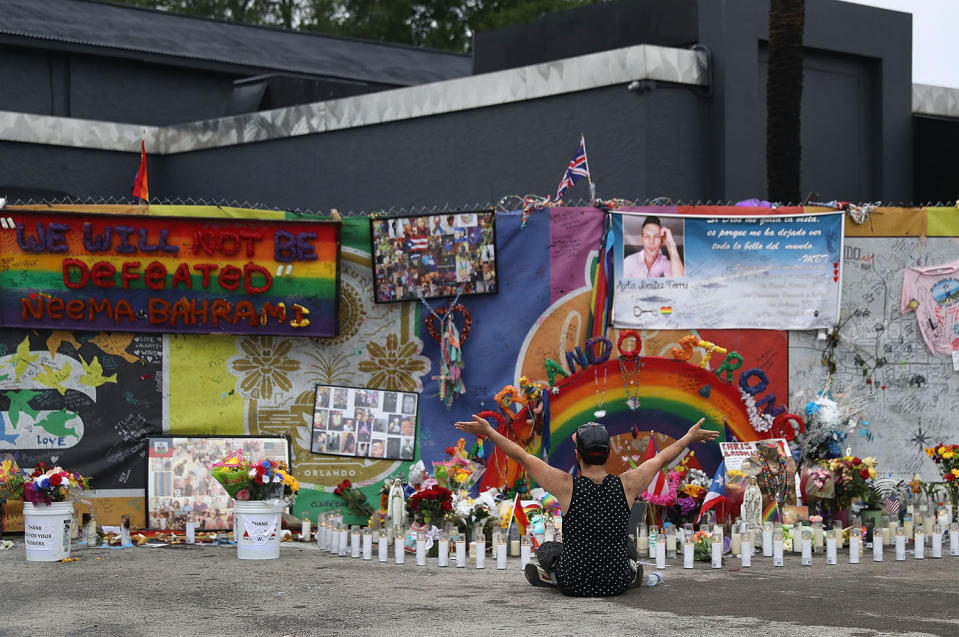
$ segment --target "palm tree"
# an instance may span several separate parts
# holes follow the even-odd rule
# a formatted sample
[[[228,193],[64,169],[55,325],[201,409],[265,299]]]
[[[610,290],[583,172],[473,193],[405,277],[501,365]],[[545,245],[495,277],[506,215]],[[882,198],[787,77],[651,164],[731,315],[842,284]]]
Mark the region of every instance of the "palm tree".
[[[768,199],[775,202],[800,203],[801,146],[801,104],[803,81],[803,68],[802,55],[805,9],[805,0],[770,0],[769,21],[769,52],[766,101],[767,109],[767,140],[766,155]]]

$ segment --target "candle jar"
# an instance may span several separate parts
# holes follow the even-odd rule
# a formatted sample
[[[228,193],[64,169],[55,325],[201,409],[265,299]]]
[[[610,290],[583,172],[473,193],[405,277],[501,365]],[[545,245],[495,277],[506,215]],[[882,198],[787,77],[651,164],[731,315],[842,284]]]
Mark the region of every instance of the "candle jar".
[[[446,531],[440,533],[438,544],[438,566],[443,567],[448,567],[449,554],[450,537]]]
[[[765,522],[763,526],[762,538],[763,554],[766,557],[773,557],[773,544],[774,526],[772,522]]]
[[[456,568],[465,568],[467,560],[467,549],[465,536],[462,534],[457,534],[455,543],[456,559]]]
[[[651,559],[655,559],[655,554],[658,531],[657,527],[650,527],[649,530],[648,557]]]
[[[677,552],[677,541],[676,526],[670,525],[667,530],[666,537],[666,554],[669,559],[675,559]]]
[[[931,542],[931,558],[942,558],[942,530],[938,521],[934,523],[930,540]]]
[[[690,533],[685,536],[685,540],[683,548],[684,564],[684,569],[694,569],[694,551],[695,549],[693,535],[694,534]]]
[[[372,559],[372,543],[373,537],[371,527],[364,527],[362,531],[362,560],[368,561]]]
[[[823,526],[821,520],[818,520],[813,523],[812,531],[813,529],[813,550],[818,553],[822,551],[824,544]]]
[[[811,566],[812,542],[812,533],[810,529],[804,526],[800,532],[801,562],[802,566]]]
[[[498,535],[497,539],[494,545],[496,551],[497,569],[500,570],[505,570],[507,566],[507,544],[505,535]]]
[[[351,530],[350,538],[351,558],[357,558],[361,557],[361,544],[360,546],[361,536],[360,531],[358,527],[354,526]]]
[[[637,528],[637,550],[641,553],[648,550],[648,532],[646,524],[640,524]]]
[[[656,566],[657,569],[664,569],[666,566],[666,538],[664,534],[659,534],[657,538],[656,548],[655,552]]]
[[[783,534],[781,525],[776,525],[773,529],[772,537],[773,553],[773,563],[774,567],[780,567],[784,566],[783,551]]]
[[[386,528],[381,527],[378,532],[378,562],[386,562],[388,558],[388,540]]]
[[[426,536],[424,532],[418,531],[415,536],[416,564],[418,566],[426,566],[426,550],[425,546],[426,542]]]
[[[308,511],[303,511],[301,518],[301,529],[300,540],[306,542],[312,541],[312,521]]]
[[[531,547],[529,537],[523,534],[520,539],[520,546],[521,568],[524,568],[530,562],[531,556]]]
[[[855,526],[850,529],[849,550],[849,559],[850,563],[855,564],[860,562],[861,536],[862,531],[860,526]]]
[[[485,568],[485,551],[486,547],[485,542],[485,535],[481,533],[477,536],[475,544],[475,569],[481,569]]]
[[[899,561],[905,560],[905,547],[906,537],[903,526],[898,526],[896,532],[895,540],[896,550],[896,560]]]
[[[959,523],[951,522],[949,526],[950,548],[950,556],[959,556]]]

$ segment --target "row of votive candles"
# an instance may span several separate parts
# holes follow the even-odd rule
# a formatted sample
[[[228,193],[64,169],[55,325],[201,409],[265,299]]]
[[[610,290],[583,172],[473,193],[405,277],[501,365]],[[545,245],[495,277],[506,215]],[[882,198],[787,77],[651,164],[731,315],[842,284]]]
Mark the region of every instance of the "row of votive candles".
[[[741,523],[734,525],[730,540],[730,553],[740,556],[743,567],[750,567],[756,544],[761,543],[763,557],[773,557],[773,566],[783,566],[783,525],[767,522],[761,527]],[[650,559],[655,559],[657,569],[665,568],[667,555],[675,559],[677,542],[683,546],[684,568],[693,568],[695,543],[691,524],[682,528],[668,527],[666,532],[660,532],[653,526],[648,532],[644,524],[639,526],[636,535],[637,549],[641,555],[647,552]],[[793,552],[801,555],[801,563],[805,566],[811,565],[813,552],[826,552],[826,564],[837,564],[837,549],[844,546],[844,532],[841,526],[826,532],[819,521],[811,527],[796,524],[793,533]],[[873,529],[872,550],[874,561],[883,561],[884,545],[895,544],[896,560],[905,560],[907,535],[904,527],[897,524],[890,541],[886,541],[890,531],[888,526]],[[721,568],[724,549],[723,528],[717,524],[710,533],[712,568]],[[860,563],[863,541],[867,539],[860,525],[849,528],[849,563]],[[928,540],[931,545],[929,557],[941,559],[944,528],[934,520]],[[923,526],[913,529],[914,559],[924,559],[927,538]],[[950,556],[959,556],[959,523],[951,523],[948,527]]]
[[[342,556],[372,560],[374,533],[377,540],[378,562],[389,562],[389,546],[393,546],[393,559],[396,564],[404,564],[406,559],[405,536],[401,534],[394,537],[391,529],[381,528],[375,532],[369,527],[348,527],[335,518],[330,520],[321,519],[316,534],[317,545],[320,550]],[[451,545],[453,547],[454,567],[463,568],[467,565],[467,551],[469,551],[469,560],[478,569],[485,569],[486,553],[485,535],[480,534],[467,546],[465,534],[453,533],[448,534],[443,530],[437,539],[438,553],[437,565],[441,567],[450,566]],[[507,535],[495,531],[492,535],[492,545],[496,562],[496,568],[502,570],[507,568]],[[530,562],[531,552],[530,540],[526,535],[515,541],[514,553],[520,555],[520,567],[524,568]],[[426,566],[427,542],[426,532],[416,532],[416,544],[415,559],[418,566]]]

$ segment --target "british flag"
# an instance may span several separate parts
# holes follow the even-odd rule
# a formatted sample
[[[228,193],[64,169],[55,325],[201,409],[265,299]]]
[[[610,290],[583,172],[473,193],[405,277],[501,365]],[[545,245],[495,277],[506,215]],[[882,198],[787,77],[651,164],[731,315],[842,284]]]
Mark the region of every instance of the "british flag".
[[[557,200],[561,198],[566,189],[572,186],[583,177],[590,178],[584,137],[581,135],[581,141],[577,150],[569,164],[558,188],[556,196]]]

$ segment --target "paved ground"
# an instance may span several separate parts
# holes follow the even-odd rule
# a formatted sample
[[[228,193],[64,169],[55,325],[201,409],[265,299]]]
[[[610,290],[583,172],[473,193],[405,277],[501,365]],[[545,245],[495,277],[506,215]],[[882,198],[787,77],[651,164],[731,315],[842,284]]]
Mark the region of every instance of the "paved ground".
[[[711,570],[708,563],[697,563],[693,571],[670,565],[660,586],[635,590],[613,599],[577,599],[564,597],[555,590],[529,587],[515,559],[507,571],[441,568],[431,559],[426,567],[417,567],[409,557],[404,565],[373,562],[331,556],[308,544],[284,543],[278,561],[239,561],[233,547],[142,547],[119,550],[74,548],[74,563],[26,563],[22,538],[14,536],[15,549],[0,552],[0,635],[300,635],[487,635],[673,635],[772,634],[784,636],[907,634],[959,635],[959,614],[954,607],[959,583],[959,557],[902,561],[871,562],[851,565],[841,552],[839,566],[826,566],[823,556],[814,556],[813,567],[800,567],[798,557],[787,555],[784,568],[772,568],[771,559],[756,557],[750,569],[739,570],[736,558],[721,570]]]

